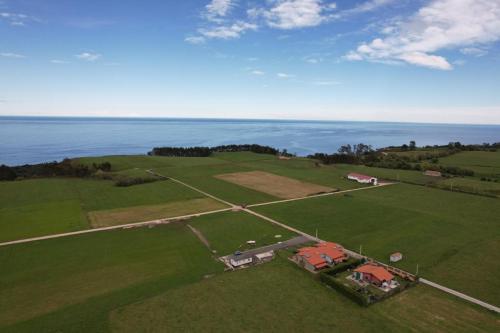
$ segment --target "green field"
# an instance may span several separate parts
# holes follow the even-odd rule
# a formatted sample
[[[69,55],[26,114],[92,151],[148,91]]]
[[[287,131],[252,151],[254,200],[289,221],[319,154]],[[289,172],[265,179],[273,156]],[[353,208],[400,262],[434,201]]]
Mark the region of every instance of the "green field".
[[[0,247],[0,332],[219,331],[337,331],[362,332],[385,331],[494,332],[500,324],[498,316],[430,288],[419,286],[366,309],[322,285],[311,275],[288,262],[283,251],[273,263],[226,274],[217,257],[248,248],[247,240],[255,240],[261,246],[295,237],[294,233],[242,211],[227,211],[168,225],[102,232]],[[500,262],[497,257],[500,246],[500,207],[498,198],[452,192],[448,187],[471,187],[497,194],[497,183],[480,181],[477,177],[443,179],[424,176],[421,172],[375,168],[353,165],[318,165],[315,161],[303,158],[280,160],[274,156],[250,153],[218,153],[209,158],[179,158],[136,156],[113,156],[77,159],[74,163],[112,163],[112,176],[143,177],[149,169],[180,180],[237,205],[275,201],[276,197],[215,178],[219,174],[259,170],[341,190],[360,188],[364,185],[344,179],[349,172],[359,172],[383,178],[408,182],[347,193],[252,208],[256,211],[298,229],[356,250],[362,245],[364,254],[385,262],[392,252],[401,251],[405,258],[395,265],[414,273],[418,264],[421,276],[495,305],[500,305]],[[194,213],[228,207],[170,179],[127,187],[116,187],[113,180],[68,178],[49,178],[0,183],[0,242],[31,237]],[[494,153],[481,152],[483,166]],[[202,236],[200,240],[186,224],[193,226]],[[447,191],[430,186],[443,186]],[[194,312],[197,320],[189,320]]]
[[[398,251],[403,253],[405,259],[396,265],[414,273],[418,263],[420,275],[484,300],[500,305],[500,282],[497,278],[500,274],[500,262],[497,257],[500,246],[500,206],[497,199],[458,193],[405,184],[395,184],[387,187],[354,192],[348,195],[318,198],[275,205],[255,207],[255,210],[312,235],[318,230],[320,238],[341,243],[348,248],[358,250],[363,245],[363,253],[385,262],[391,253]]]
[[[110,317],[110,327],[113,332],[163,332],[168,331],[211,332],[236,332],[240,331],[253,332],[265,331],[314,332],[493,332],[498,328],[498,317],[423,286],[413,288],[369,308],[361,307],[345,297],[317,282],[311,275],[283,259],[278,258],[273,262],[245,270],[228,273],[206,280],[169,291],[164,294],[113,311]]]
[[[231,211],[213,215],[209,215],[194,219],[189,223],[203,234],[210,244],[211,248],[217,252],[217,255],[225,255],[230,254],[238,250],[242,251],[248,248],[246,241],[251,240],[256,240],[256,247],[259,247],[271,244],[297,236],[293,233],[280,227],[276,226],[247,213],[241,212],[232,212]],[[281,235],[281,238],[276,238],[275,235]]]
[[[500,151],[493,152],[479,151],[464,151],[450,156],[439,159],[439,164],[469,169],[475,172],[475,176],[480,177],[490,177],[500,179]]]
[[[170,181],[161,181],[127,187],[115,187],[112,181],[68,178],[52,178],[50,179],[39,179],[10,182],[0,182],[0,242],[85,229],[90,227],[87,213],[97,211],[138,206],[163,204],[171,202],[201,198],[202,195],[183,186]],[[145,220],[139,218],[139,222]]]
[[[143,228],[95,233],[84,235],[36,242],[0,248],[0,265],[2,273],[0,277],[0,332],[46,332],[61,331],[94,332],[107,330],[107,315],[112,309],[159,293],[178,286],[200,280],[207,274],[213,274],[222,271],[223,265],[212,258],[207,250],[184,224],[172,224],[151,229]]]

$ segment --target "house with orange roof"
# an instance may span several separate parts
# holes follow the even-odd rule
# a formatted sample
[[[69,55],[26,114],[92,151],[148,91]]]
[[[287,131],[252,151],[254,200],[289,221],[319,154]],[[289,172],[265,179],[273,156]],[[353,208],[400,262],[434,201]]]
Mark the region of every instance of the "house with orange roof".
[[[354,270],[353,277],[355,280],[368,282],[377,286],[382,286],[391,284],[394,279],[394,275],[393,275],[383,267],[372,263],[368,263],[358,267]]]
[[[330,242],[321,242],[314,246],[306,247],[299,249],[294,258],[301,265],[312,272],[317,271],[344,261],[348,258],[342,246],[338,244]]]

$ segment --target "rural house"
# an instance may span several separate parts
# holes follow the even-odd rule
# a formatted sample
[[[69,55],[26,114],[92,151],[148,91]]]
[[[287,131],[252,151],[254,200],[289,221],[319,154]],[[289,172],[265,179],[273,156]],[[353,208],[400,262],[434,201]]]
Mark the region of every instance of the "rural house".
[[[253,259],[253,257],[252,255],[246,256],[248,255],[241,255],[237,256],[234,256],[234,257],[230,259],[230,264],[234,267],[238,267],[243,265],[252,263]]]
[[[349,173],[347,177],[350,180],[354,180],[360,183],[372,184],[373,185],[378,185],[378,179],[374,177],[366,175],[355,173]]]
[[[389,285],[394,279],[394,276],[383,267],[370,263],[368,263],[358,267],[354,270],[353,277],[355,280],[368,282],[377,286]]]
[[[299,249],[294,258],[301,265],[308,270],[313,272],[336,264],[347,260],[347,255],[346,255],[342,246],[338,244],[330,242],[322,242],[310,247],[306,247]]]

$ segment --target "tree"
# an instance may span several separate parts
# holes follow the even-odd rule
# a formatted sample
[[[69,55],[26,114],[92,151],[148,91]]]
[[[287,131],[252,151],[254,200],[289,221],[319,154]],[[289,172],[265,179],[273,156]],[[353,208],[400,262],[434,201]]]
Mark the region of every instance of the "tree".
[[[9,181],[11,180],[15,180],[17,177],[16,173],[9,167],[5,165],[1,165],[0,168],[0,181],[5,180]]]
[[[410,141],[409,145],[409,149],[411,150],[415,150],[416,148],[416,142],[412,140],[413,141]]]
[[[353,151],[351,145],[349,144],[345,145],[344,145],[339,148],[338,151],[340,154],[351,155],[353,155]]]

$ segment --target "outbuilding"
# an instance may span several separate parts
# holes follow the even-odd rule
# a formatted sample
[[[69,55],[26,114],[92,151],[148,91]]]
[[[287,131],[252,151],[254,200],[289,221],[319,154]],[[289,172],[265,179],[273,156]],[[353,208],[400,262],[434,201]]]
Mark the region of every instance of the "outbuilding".
[[[390,257],[390,262],[397,262],[401,260],[402,260],[403,256],[402,253],[398,252],[391,254]]]
[[[438,171],[430,170],[426,170],[424,173],[424,175],[434,177],[441,177],[442,175],[442,173]]]
[[[354,180],[358,182],[359,183],[363,183],[367,184],[378,185],[378,179],[375,177],[370,176],[357,173],[349,173],[347,177],[350,180]]]
[[[234,256],[234,257],[230,259],[230,262],[233,267],[238,267],[243,265],[252,263],[253,259],[252,256],[248,256],[243,255],[239,256]]]

